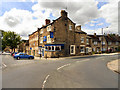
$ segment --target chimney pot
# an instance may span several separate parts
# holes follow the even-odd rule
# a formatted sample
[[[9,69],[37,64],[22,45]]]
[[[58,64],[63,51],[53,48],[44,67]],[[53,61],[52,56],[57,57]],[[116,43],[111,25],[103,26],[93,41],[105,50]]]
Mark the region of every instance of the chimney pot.
[[[96,33],[94,33],[94,36],[96,36]]]
[[[45,22],[46,26],[48,24],[50,24],[50,19],[46,19]]]

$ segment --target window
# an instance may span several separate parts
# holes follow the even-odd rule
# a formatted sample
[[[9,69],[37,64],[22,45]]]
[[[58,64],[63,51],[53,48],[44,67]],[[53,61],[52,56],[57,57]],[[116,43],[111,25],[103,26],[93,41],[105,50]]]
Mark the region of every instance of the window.
[[[111,45],[113,43],[109,42],[108,41],[108,45]]]
[[[100,42],[101,41],[101,37],[99,37]]]
[[[120,44],[118,43],[120,42],[116,42],[116,45]]]
[[[52,50],[54,50],[54,46],[52,46]]]
[[[47,28],[47,31],[51,31],[51,27],[50,24]]]
[[[85,49],[84,47],[80,47],[80,52],[83,53],[85,52],[84,48]]]
[[[45,46],[45,50],[48,50],[48,46]]]
[[[84,43],[84,37],[81,37],[81,43]]]
[[[53,36],[53,32],[50,32],[50,38],[51,38],[55,37]]]
[[[43,43],[43,37],[40,37],[40,43]]]
[[[94,41],[94,45],[97,45],[97,41]]]
[[[106,48],[103,48],[103,50],[102,49],[101,47],[101,51],[107,51],[106,50]]]
[[[51,46],[48,46],[48,50],[51,50]]]
[[[43,28],[40,32],[41,35],[43,32]]]
[[[95,52],[95,48],[93,48],[93,52]]]
[[[99,52],[99,48],[97,48],[97,52]]]
[[[70,48],[70,54],[75,54],[75,45],[71,45]]]
[[[51,43],[51,39],[49,34],[47,37],[47,43]]]
[[[86,44],[89,45],[89,39],[86,39]]]
[[[61,46],[57,46],[56,45],[55,50],[61,50],[60,47]]]
[[[104,41],[100,43],[103,45],[105,45],[105,41]]]
[[[35,45],[35,41],[33,45],[34,47]]]
[[[72,25],[69,25],[69,30],[72,30]]]

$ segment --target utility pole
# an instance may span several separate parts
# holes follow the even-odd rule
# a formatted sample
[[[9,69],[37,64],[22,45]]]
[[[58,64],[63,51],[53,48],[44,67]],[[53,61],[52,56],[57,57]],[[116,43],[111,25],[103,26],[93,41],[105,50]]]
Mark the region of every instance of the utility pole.
[[[102,54],[103,52],[103,27],[102,29]]]

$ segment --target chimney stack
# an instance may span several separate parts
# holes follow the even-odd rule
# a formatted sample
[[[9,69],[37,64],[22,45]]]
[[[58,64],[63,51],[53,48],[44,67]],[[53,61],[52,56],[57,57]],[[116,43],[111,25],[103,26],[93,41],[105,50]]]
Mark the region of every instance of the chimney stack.
[[[65,10],[61,10],[61,17],[67,17],[67,12]]]
[[[96,33],[94,33],[94,36],[96,36]]]
[[[76,30],[81,30],[81,25],[77,26],[76,25]]]
[[[50,24],[50,19],[46,19],[45,22],[46,26],[48,24]]]

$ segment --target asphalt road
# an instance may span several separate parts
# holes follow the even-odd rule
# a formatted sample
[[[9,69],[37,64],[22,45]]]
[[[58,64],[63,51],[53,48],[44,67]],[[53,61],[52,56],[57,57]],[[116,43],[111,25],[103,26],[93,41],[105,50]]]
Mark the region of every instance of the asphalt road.
[[[118,88],[118,74],[108,69],[106,65],[107,63],[108,62],[113,60],[118,59],[118,55],[106,55],[82,57],[78,57],[68,58],[57,60],[14,60],[11,56],[7,55],[6,56],[2,56],[3,62],[7,67],[4,70],[3,68],[2,77],[2,87],[5,88]]]

